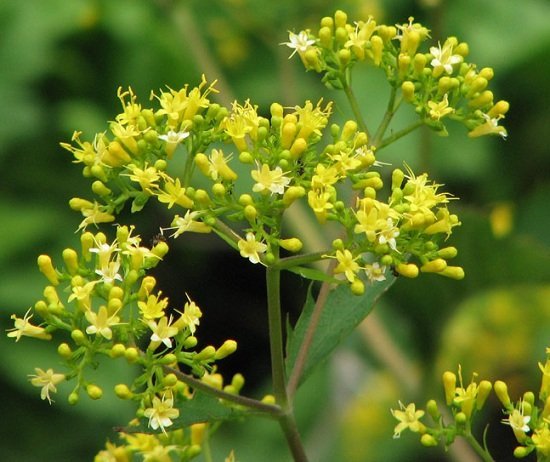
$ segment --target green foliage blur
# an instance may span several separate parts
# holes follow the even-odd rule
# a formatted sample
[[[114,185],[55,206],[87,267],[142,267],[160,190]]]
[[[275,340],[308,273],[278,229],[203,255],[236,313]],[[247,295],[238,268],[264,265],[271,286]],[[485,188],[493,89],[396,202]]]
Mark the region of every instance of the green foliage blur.
[[[21,316],[40,297],[45,281],[36,268],[36,256],[45,252],[57,261],[63,248],[77,245],[76,229],[81,218],[66,206],[70,197],[89,195],[87,183],[58,142],[68,141],[76,128],[90,138],[119,112],[116,88],[131,86],[143,102],[152,90],[198,83],[201,73],[219,81],[219,103],[249,99],[266,111],[273,100],[289,107],[322,97],[335,101],[335,121],[352,116],[341,94],[325,89],[313,73],[305,73],[298,60],[288,60],[287,33],[317,26],[319,19],[339,8],[358,19],[373,13],[378,22],[403,23],[411,15],[431,29],[434,39],[454,35],[470,44],[470,61],[495,68],[496,99],[508,99],[512,108],[504,121],[509,139],[469,139],[461,127],[452,127],[446,139],[421,130],[391,146],[378,159],[400,167],[404,160],[420,173],[424,170],[462,200],[456,204],[463,224],[452,239],[468,277],[460,283],[429,275],[414,281],[399,280],[367,320],[311,378],[297,398],[299,424],[314,461],[357,461],[466,460],[460,450],[423,449],[412,433],[392,441],[394,422],[389,411],[399,400],[423,403],[429,397],[443,398],[440,374],[461,364],[466,383],[475,370],[483,380],[509,379],[513,399],[526,389],[537,390],[540,378],[537,366],[550,342],[550,154],[547,137],[550,129],[550,5],[547,0],[303,0],[179,0],[3,0],[0,7],[0,329],[12,328],[11,313]],[[1,334],[0,389],[0,454],[5,461],[89,461],[108,439],[117,440],[112,428],[131,419],[131,409],[107,389],[130,374],[102,364],[97,374],[107,393],[96,403],[84,398],[73,408],[66,403],[63,384],[51,408],[26,379],[38,367],[56,367],[55,345],[26,338],[17,344]],[[239,352],[227,362],[223,373],[242,372],[248,381],[243,393],[258,396],[268,390],[269,362],[262,273],[213,239],[183,238],[172,243],[170,256],[157,272],[164,292],[176,299],[189,292],[205,312],[200,331],[204,344],[231,337],[239,342]],[[233,448],[239,462],[290,460],[275,423],[260,421],[227,423],[212,441],[213,460],[222,460]],[[355,77],[355,90],[368,116],[380,117],[388,94],[381,75],[367,69]],[[492,419],[487,443],[498,445],[497,461],[512,460],[513,438],[510,428],[498,428],[501,415],[495,398],[486,418]],[[152,204],[136,219],[141,236],[151,239],[170,218]],[[307,284],[289,276],[284,300],[295,321],[305,297]]]

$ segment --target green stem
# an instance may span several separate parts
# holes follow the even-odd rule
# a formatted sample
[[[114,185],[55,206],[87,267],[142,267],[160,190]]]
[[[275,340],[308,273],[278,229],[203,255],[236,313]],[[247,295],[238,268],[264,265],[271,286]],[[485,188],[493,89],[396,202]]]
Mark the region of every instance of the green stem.
[[[277,418],[283,415],[282,409],[277,405],[267,404],[257,400],[243,396],[233,394],[214,388],[194,377],[169,366],[162,366],[165,372],[175,374],[179,380],[196,390],[199,390],[216,397],[248,408],[257,411],[261,414]]]
[[[306,254],[282,258],[276,263],[272,266],[275,268],[281,270],[287,269],[305,264],[312,263],[316,261],[321,260],[323,256],[331,253],[332,252],[331,248],[324,251],[314,252]]]
[[[266,271],[267,295],[268,315],[271,359],[273,389],[277,403],[284,409],[288,409],[288,401],[286,391],[283,346],[283,338],[280,299],[280,274],[281,270],[269,265]]]
[[[367,134],[367,137],[370,138],[370,134],[365,121],[364,121],[358,102],[348,81],[344,76],[341,80],[345,94],[347,98],[360,129]]]
[[[324,282],[317,297],[310,321],[308,325],[302,342],[299,349],[293,369],[290,376],[287,388],[288,396],[292,399],[298,387],[307,359],[308,354],[324,307],[330,290],[330,285],[328,282]],[[335,260],[331,260],[329,267],[327,270],[327,274],[331,274],[336,262]]]
[[[423,120],[418,120],[406,128],[396,132],[384,139],[376,145],[378,151],[383,148],[392,143],[411,132],[417,128],[423,125]]]
[[[463,435],[466,440],[473,449],[480,457],[482,461],[487,462],[495,462],[493,458],[486,449],[484,449],[474,437],[471,432],[471,431],[467,430]]]
[[[282,322],[280,300],[280,276],[281,270],[273,266],[268,266],[266,272],[268,316],[272,372],[273,389],[277,404],[282,408],[283,414],[279,416],[279,423],[287,441],[288,446],[291,452],[295,462],[307,462],[307,457],[296,424],[291,404],[288,398],[286,387],[284,360]],[[278,257],[278,249],[273,249],[276,260]]]
[[[375,146],[378,150],[380,148],[379,144],[393,117],[396,111],[395,100],[397,91],[396,88],[392,87],[389,100],[387,106],[386,111],[383,118],[381,123],[376,132],[372,141],[371,145]]]

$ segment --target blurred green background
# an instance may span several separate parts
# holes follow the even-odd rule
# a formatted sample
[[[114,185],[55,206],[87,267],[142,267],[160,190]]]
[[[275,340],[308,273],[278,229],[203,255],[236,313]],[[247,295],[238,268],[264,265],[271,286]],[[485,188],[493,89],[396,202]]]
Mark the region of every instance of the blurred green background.
[[[58,142],[69,140],[75,128],[90,138],[118,113],[117,86],[131,86],[144,103],[153,89],[197,84],[203,71],[209,79],[219,78],[222,103],[249,98],[265,111],[274,100],[291,106],[322,97],[335,101],[335,121],[351,116],[341,95],[325,89],[314,74],[304,72],[298,60],[288,60],[289,49],[278,45],[287,40],[288,32],[317,27],[319,19],[340,7],[359,20],[372,13],[379,23],[403,23],[412,15],[431,29],[433,38],[455,35],[470,44],[470,61],[495,68],[495,98],[509,100],[512,109],[505,119],[509,139],[468,139],[462,127],[451,127],[449,138],[439,138],[427,131],[419,131],[380,154],[380,159],[400,166],[404,158],[415,170],[426,170],[462,201],[457,205],[463,225],[450,242],[461,250],[458,260],[468,275],[461,283],[427,275],[415,281],[399,280],[363,326],[322,366],[297,398],[299,422],[313,461],[469,461],[467,451],[423,450],[412,433],[392,441],[394,422],[388,410],[399,400],[423,403],[429,396],[441,399],[440,372],[462,365],[466,383],[475,369],[481,378],[509,380],[513,399],[526,389],[539,390],[538,364],[550,342],[550,153],[547,137],[550,130],[550,3],[546,0],[365,0],[361,1],[167,0],[1,0],[0,11],[0,328],[12,327],[11,313],[21,315],[39,298],[45,283],[35,266],[37,254],[46,253],[57,259],[62,249],[78,242],[74,231],[82,219],[66,206],[71,196],[88,196],[89,185]],[[107,392],[102,400],[92,403],[84,397],[76,408],[66,405],[62,385],[54,406],[48,406],[26,379],[35,367],[56,367],[55,346],[27,339],[16,344],[2,334],[0,370],[0,458],[7,462],[90,461],[108,437],[117,438],[110,428],[126,422],[132,410]],[[164,291],[178,301],[188,292],[204,310],[200,341],[216,344],[229,336],[239,341],[239,352],[221,363],[223,373],[243,372],[248,381],[243,393],[258,396],[267,389],[269,366],[262,272],[228,251],[216,240],[180,239],[156,274]],[[239,462],[290,460],[274,423],[255,420],[252,425],[240,422],[226,424],[211,444],[216,460],[222,460],[234,448]],[[355,79],[356,90],[369,115],[385,105],[387,92],[378,72],[362,71]],[[512,433],[498,424],[502,416],[494,398],[486,414],[491,421],[488,439],[498,461],[511,460]],[[140,232],[147,240],[171,219],[152,204],[138,219]],[[307,286],[304,282],[288,276],[285,302],[295,320]],[[105,364],[97,380],[107,389],[131,373]]]

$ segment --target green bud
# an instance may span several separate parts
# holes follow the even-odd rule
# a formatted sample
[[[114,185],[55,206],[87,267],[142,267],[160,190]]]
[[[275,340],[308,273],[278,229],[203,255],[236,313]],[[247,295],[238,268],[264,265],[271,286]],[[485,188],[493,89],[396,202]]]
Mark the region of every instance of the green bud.
[[[214,346],[209,345],[195,355],[193,359],[196,361],[206,361],[210,360],[214,358],[216,354],[216,350]]]
[[[458,423],[456,424],[461,426],[465,425],[468,419],[468,418],[464,412],[458,412],[455,416],[455,422]]]
[[[189,336],[184,340],[183,345],[185,349],[189,349],[193,348],[197,345],[198,341],[196,337],[192,336]]]
[[[177,376],[173,373],[169,373],[164,377],[162,381],[164,386],[169,387],[173,387],[177,384],[178,380]]]
[[[116,396],[121,399],[130,399],[133,395],[129,388],[126,384],[119,384],[115,385],[114,390]]]
[[[92,191],[99,196],[103,197],[108,196],[113,192],[102,182],[103,181],[97,180],[92,183]]]
[[[113,346],[110,353],[111,357],[116,358],[123,356],[125,353],[126,349],[125,345],[121,343],[118,343],[114,345]]]
[[[137,349],[133,347],[129,347],[128,349],[127,347],[124,353],[124,356],[129,363],[134,363],[139,357],[139,353]]]
[[[248,205],[252,205],[254,202],[252,196],[248,194],[241,194],[239,197],[238,201],[240,205],[244,206]]]
[[[413,82],[409,81],[404,81],[402,84],[401,88],[404,100],[408,102],[412,102],[414,98],[415,87]]]
[[[363,295],[365,291],[365,286],[362,280],[358,278],[357,278],[350,284],[351,292],[355,295]]]
[[[436,401],[432,399],[428,401],[426,406],[426,410],[433,420],[437,422],[441,416]]]
[[[82,345],[86,343],[86,337],[84,333],[80,330],[78,329],[74,329],[71,333],[71,337],[76,344],[78,345]]]
[[[380,264],[384,266],[389,266],[393,264],[393,258],[389,255],[383,255],[380,259]]]
[[[436,439],[431,435],[427,433],[426,433],[421,436],[420,441],[423,446],[428,447],[434,447],[438,445],[438,443]]]
[[[438,256],[447,260],[456,257],[456,256],[458,252],[456,248],[451,246],[450,247],[446,247],[442,249],[438,250],[437,254]]]
[[[103,393],[102,389],[98,386],[94,384],[88,384],[86,388],[86,391],[90,398],[94,400],[100,399],[102,397]]]
[[[221,347],[217,350],[216,350],[214,359],[219,360],[224,358],[235,352],[237,348],[237,342],[233,340],[226,340]]]
[[[534,448],[535,447],[529,447],[519,446],[514,449],[513,453],[514,457],[519,458],[523,458],[527,456],[531,453]]]
[[[212,187],[212,191],[215,196],[221,197],[225,196],[226,192],[226,189],[224,185],[220,183],[214,183]]]
[[[79,399],[79,396],[77,392],[74,391],[70,393],[68,397],[68,403],[71,405],[76,405]]]
[[[239,155],[239,161],[245,164],[252,164],[254,160],[254,159],[251,153],[247,151],[241,151]]]
[[[70,347],[67,343],[62,343],[58,346],[57,351],[60,356],[65,359],[69,359],[72,355],[72,351]]]
[[[171,353],[167,353],[167,354],[163,356],[160,360],[160,363],[164,365],[171,365],[177,363],[177,358],[175,354]]]
[[[246,219],[250,222],[254,221],[256,219],[257,215],[257,208],[252,205],[246,205],[244,209],[244,215]]]

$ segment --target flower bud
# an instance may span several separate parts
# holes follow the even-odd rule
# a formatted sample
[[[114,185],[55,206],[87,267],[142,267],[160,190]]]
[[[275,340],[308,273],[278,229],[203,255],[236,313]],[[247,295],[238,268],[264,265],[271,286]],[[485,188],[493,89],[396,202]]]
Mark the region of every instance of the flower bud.
[[[129,363],[134,363],[139,357],[139,353],[137,349],[133,347],[129,347],[128,349],[127,347],[124,353],[124,356]]]
[[[426,433],[421,436],[420,441],[423,446],[428,447],[434,447],[438,445],[438,441],[431,435],[427,433]]]
[[[102,181],[98,180],[97,180],[92,183],[92,187],[91,188],[93,192],[99,196],[103,197],[105,196],[109,196],[112,192]]]
[[[247,151],[243,151],[239,153],[239,161],[245,164],[252,164],[254,160],[254,159],[251,153]]]
[[[56,272],[53,266],[51,259],[48,255],[40,255],[37,260],[38,266],[41,273],[44,274],[51,284],[55,285],[55,286],[59,284],[59,280]]]
[[[270,112],[272,116],[281,117],[283,117],[283,106],[280,104],[275,102],[271,104],[270,108]]]
[[[455,396],[456,384],[456,375],[449,371],[443,373],[442,379],[445,393],[445,398],[447,406],[451,405],[453,401]]]
[[[62,343],[58,346],[57,351],[60,356],[65,359],[69,359],[72,355],[72,351],[70,347],[67,343]]]
[[[355,295],[363,295],[365,291],[365,286],[362,280],[358,278],[355,278],[351,285],[350,284],[351,292]]]
[[[531,453],[533,449],[532,447],[530,448],[522,446],[519,446],[514,449],[513,453],[514,457],[519,458],[523,458],[530,454]]]
[[[448,266],[443,270],[438,273],[438,274],[443,276],[448,277],[451,279],[460,280],[464,279],[465,275],[464,269],[462,267],[454,266]]]
[[[209,345],[195,355],[193,359],[196,361],[206,361],[210,360],[214,358],[216,354],[216,350],[214,346]]]
[[[403,82],[401,88],[404,100],[408,102],[412,102],[414,98],[415,87],[413,82],[407,80]]]
[[[286,239],[283,239],[279,240],[279,244],[282,248],[291,252],[298,252],[302,249],[303,245],[303,244],[300,239],[296,238],[290,238]]]
[[[450,247],[446,247],[439,250],[438,250],[437,254],[438,256],[447,260],[456,257],[456,256],[458,252],[456,248],[451,246]]]
[[[215,354],[214,359],[219,360],[224,358],[230,355],[236,351],[237,347],[237,342],[233,340],[226,340],[219,349],[215,351]]]
[[[297,127],[295,123],[291,122],[283,122],[281,137],[281,144],[285,149],[289,149],[291,146],[297,131]]]
[[[245,380],[242,374],[238,373],[234,375],[232,379],[231,384],[237,392],[238,393],[242,388],[244,386]]]
[[[500,100],[488,111],[487,115],[491,118],[497,118],[497,117],[505,115],[508,111],[510,106],[508,102],[503,100]]]
[[[428,401],[426,406],[426,410],[433,420],[437,422],[441,416],[436,401],[432,399]]]
[[[243,210],[245,218],[250,222],[254,221],[256,219],[257,215],[257,208],[252,205],[246,205]]]
[[[126,384],[119,384],[115,385],[114,390],[116,396],[121,399],[131,399],[133,395],[129,388]]]
[[[492,389],[492,383],[486,380],[482,380],[478,386],[478,391],[476,399],[476,409],[479,410],[483,407]]]
[[[178,380],[177,376],[173,373],[169,373],[163,378],[162,382],[164,386],[169,387],[171,388],[177,384]]]
[[[512,409],[513,407],[510,398],[508,394],[508,390],[507,385],[503,381],[497,380],[494,384],[494,389],[496,394],[498,398],[506,409]]]
[[[82,345],[86,343],[86,337],[84,333],[80,330],[78,329],[74,329],[71,333],[71,337],[76,344],[78,345]]]
[[[63,249],[62,255],[65,265],[69,274],[73,275],[77,273],[78,269],[78,256],[76,251],[70,248]]]
[[[122,357],[125,353],[126,349],[125,345],[121,343],[116,343],[118,344],[113,345],[111,349],[110,356],[114,358]]]
[[[318,35],[321,46],[325,48],[330,48],[331,46],[331,42],[333,37],[331,28],[326,26],[324,26],[319,29]]]
[[[347,20],[347,15],[344,11],[340,10],[337,10],[334,15],[334,23],[336,27],[340,27],[344,28],[346,26]]]
[[[418,276],[419,272],[418,268],[415,264],[409,263],[401,263],[397,265],[396,264],[395,270],[401,275],[408,278],[414,278]]]
[[[306,192],[304,187],[300,186],[289,186],[285,191],[283,195],[283,199],[282,200],[284,205],[288,207],[296,200],[304,196]]]
[[[74,405],[78,403],[79,397],[78,393],[73,391],[73,392],[70,393],[68,397],[68,402],[70,405]]]
[[[102,389],[98,386],[94,384],[88,384],[86,387],[86,391],[89,397],[94,400],[100,399],[102,397],[103,393]]]
[[[189,336],[184,340],[183,345],[185,349],[189,349],[193,348],[197,345],[198,341],[196,337],[192,336]]]
[[[215,196],[220,197],[221,197],[225,196],[226,192],[226,189],[224,185],[220,183],[214,183],[212,187],[212,192]]]
[[[384,42],[382,37],[376,35],[370,38],[371,45],[371,49],[373,57],[373,62],[375,66],[380,66],[382,59],[382,54],[384,46]]]
[[[421,272],[430,273],[438,273],[442,271],[447,267],[447,263],[444,259],[440,258],[437,258],[437,259],[430,261],[422,266],[420,269]]]

